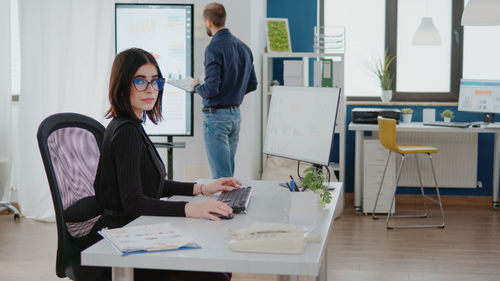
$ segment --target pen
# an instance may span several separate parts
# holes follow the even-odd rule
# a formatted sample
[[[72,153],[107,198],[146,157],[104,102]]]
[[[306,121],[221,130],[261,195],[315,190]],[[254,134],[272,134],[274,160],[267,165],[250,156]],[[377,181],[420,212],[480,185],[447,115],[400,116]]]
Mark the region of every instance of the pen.
[[[291,192],[294,192],[295,188],[294,182],[292,180],[289,185],[287,182],[287,184]]]
[[[290,189],[293,193],[293,191],[298,191],[297,187],[296,186],[295,182],[292,176],[290,175],[291,180],[290,185]]]

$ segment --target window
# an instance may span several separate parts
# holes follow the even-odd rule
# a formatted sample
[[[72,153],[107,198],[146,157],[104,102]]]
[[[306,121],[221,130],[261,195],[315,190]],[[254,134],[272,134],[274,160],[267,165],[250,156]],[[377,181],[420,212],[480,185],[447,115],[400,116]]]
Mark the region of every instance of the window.
[[[500,80],[500,26],[464,26],[464,32],[463,55],[463,79],[483,79]],[[468,1],[466,0],[463,7],[465,7]]]
[[[344,93],[349,96],[380,96],[380,88],[378,79],[373,73],[372,68],[374,60],[383,57],[385,45],[384,37],[385,29],[385,0],[324,0],[323,16],[322,21],[324,26],[344,26],[346,31],[345,35],[346,45],[345,50],[344,79]]]
[[[364,0],[320,0],[323,6],[320,22],[326,26],[346,26],[345,93],[349,96],[380,96],[379,82],[368,69],[374,58],[382,58],[386,47],[397,57],[396,64],[392,64],[392,70],[396,75],[393,100],[420,101],[456,101],[458,97],[458,86],[463,73],[464,78],[500,79],[500,68],[496,67],[500,62],[500,27],[462,27],[460,23],[464,5],[469,0],[378,0],[374,1]],[[431,17],[440,34],[442,44],[438,46],[412,46],[412,40],[422,18],[427,16]]]

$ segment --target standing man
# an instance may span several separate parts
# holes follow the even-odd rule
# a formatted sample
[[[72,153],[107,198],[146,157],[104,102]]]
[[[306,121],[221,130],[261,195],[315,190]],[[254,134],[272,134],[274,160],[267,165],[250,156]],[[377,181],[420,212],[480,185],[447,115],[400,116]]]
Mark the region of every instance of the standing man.
[[[250,48],[237,38],[225,27],[226,13],[224,6],[219,3],[210,3],[204,8],[203,15],[208,36],[212,37],[211,41],[205,51],[204,65],[205,69],[205,82],[201,85],[199,79],[194,79],[193,88],[203,99],[203,126],[205,146],[213,178],[230,177],[234,176],[234,159],[238,143],[241,119],[239,107],[246,93],[253,91],[257,88],[257,81],[253,64],[253,58]]]

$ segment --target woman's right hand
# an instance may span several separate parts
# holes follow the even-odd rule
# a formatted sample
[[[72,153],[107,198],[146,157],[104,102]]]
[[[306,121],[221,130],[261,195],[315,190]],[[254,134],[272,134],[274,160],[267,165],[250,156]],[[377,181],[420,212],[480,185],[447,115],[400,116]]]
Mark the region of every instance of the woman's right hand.
[[[232,208],[226,204],[222,202],[214,200],[208,200],[203,202],[197,203],[187,203],[185,206],[185,211],[186,217],[197,218],[207,218],[211,220],[217,221],[222,219],[211,213],[216,213],[225,216],[227,216],[233,212]]]

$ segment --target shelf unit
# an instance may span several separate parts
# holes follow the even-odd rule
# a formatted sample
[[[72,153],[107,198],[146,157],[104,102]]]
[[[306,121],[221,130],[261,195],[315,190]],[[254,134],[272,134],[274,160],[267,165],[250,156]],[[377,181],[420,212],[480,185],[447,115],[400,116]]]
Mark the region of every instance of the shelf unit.
[[[268,155],[262,153],[265,134],[267,123],[267,119],[271,97],[271,90],[270,92],[273,70],[273,58],[302,58],[303,66],[303,76],[304,86],[309,87],[309,59],[316,59],[327,58],[333,60],[333,86],[338,87],[342,89],[337,118],[335,133],[339,135],[338,149],[339,149],[339,163],[330,163],[330,167],[333,167],[333,171],[338,171],[339,175],[339,181],[344,183],[345,171],[345,120],[346,104],[344,92],[344,53],[315,53],[300,52],[296,53],[264,53],[262,57],[263,59],[262,63],[263,67],[262,74],[262,126],[261,153],[262,157],[261,170],[261,175]]]

